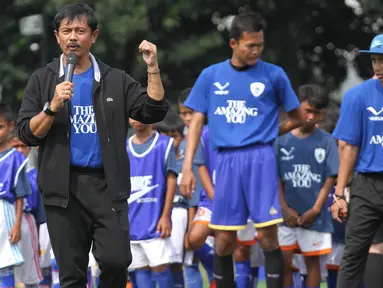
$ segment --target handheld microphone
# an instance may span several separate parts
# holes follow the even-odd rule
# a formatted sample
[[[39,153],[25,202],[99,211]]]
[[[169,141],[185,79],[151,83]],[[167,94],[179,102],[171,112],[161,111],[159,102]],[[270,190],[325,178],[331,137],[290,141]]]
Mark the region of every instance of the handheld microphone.
[[[72,82],[74,72],[76,64],[77,64],[77,56],[75,52],[71,52],[68,56],[66,62],[67,65],[64,77],[64,81],[67,81]],[[68,111],[70,111],[70,105],[68,105]],[[63,101],[66,103],[69,101],[67,100]]]
[[[68,54],[67,61],[67,67],[66,72],[64,76],[64,81],[67,81],[72,82],[72,80],[76,64],[77,64],[77,57],[76,53],[72,52]]]

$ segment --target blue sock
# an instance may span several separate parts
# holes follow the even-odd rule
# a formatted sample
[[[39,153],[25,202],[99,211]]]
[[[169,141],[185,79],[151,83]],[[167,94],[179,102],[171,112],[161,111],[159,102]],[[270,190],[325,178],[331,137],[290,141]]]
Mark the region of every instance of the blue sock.
[[[294,270],[292,273],[293,283],[294,288],[303,288],[304,286],[303,287],[304,282],[303,277],[299,272],[294,272]]]
[[[60,288],[59,275],[59,268],[58,266],[55,258],[54,257],[51,261],[52,265],[52,276],[53,288]]]
[[[98,287],[99,285],[99,276],[95,276],[94,279],[95,286]],[[134,285],[133,287],[135,287]]]
[[[183,288],[185,287],[184,280],[184,275],[182,270],[180,271],[176,271],[172,272],[173,278],[173,287],[176,288]]]
[[[210,283],[213,279],[213,270],[214,252],[214,248],[205,243],[203,247],[198,250],[194,251],[195,255],[199,258],[205,269]]]
[[[40,282],[39,287],[42,288],[51,288],[52,284],[52,267],[42,268],[43,280]]]
[[[134,272],[135,276],[135,281],[137,285],[138,288],[143,288],[152,287],[152,272],[148,269],[144,269],[146,270],[137,270]]]
[[[336,288],[337,280],[338,271],[336,270],[334,270],[328,269],[327,286],[329,288]]]
[[[252,272],[251,267],[250,261],[248,260],[249,261],[239,262],[235,262],[236,273],[235,277],[236,287],[240,288],[245,287],[250,287],[251,277]]]
[[[308,288],[320,288],[320,286],[305,286]]]
[[[306,285],[306,283],[307,275],[305,275],[301,274],[302,279],[301,277],[302,281],[302,288],[307,288]]]
[[[14,288],[15,286],[14,272],[14,268],[12,267],[8,268],[5,268],[0,270],[0,282],[2,286],[0,287],[9,288]]]
[[[87,288],[93,288],[93,279],[91,273],[91,269],[92,268],[88,267],[87,276],[88,282],[87,284]]]
[[[197,263],[190,266],[185,266],[185,267],[186,285],[189,288],[198,288],[203,287],[203,282],[201,274],[199,270],[198,264]]]
[[[157,283],[159,288],[173,288],[173,279],[171,271],[169,267],[167,269],[162,272],[152,272],[152,276],[154,281]]]
[[[251,284],[250,287],[253,288],[257,288],[258,283],[259,271],[259,267],[253,267],[251,268],[252,272]]]

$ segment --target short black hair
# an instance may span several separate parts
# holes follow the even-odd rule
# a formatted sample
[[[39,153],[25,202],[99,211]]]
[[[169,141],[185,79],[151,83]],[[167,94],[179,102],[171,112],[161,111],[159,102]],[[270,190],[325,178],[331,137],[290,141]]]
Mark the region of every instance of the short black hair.
[[[172,111],[169,111],[165,117],[164,120],[156,124],[156,127],[157,131],[161,133],[178,132],[182,135],[184,130],[185,126],[182,120],[178,114]]]
[[[184,103],[188,97],[192,89],[192,87],[189,87],[185,89],[180,92],[180,94],[177,99],[177,103],[180,104],[184,104]]]
[[[0,117],[3,117],[5,121],[9,123],[10,122],[14,121],[13,116],[12,110],[11,109],[8,105],[4,103],[0,103]]]
[[[301,103],[302,102],[306,101],[310,104],[309,105],[317,109],[323,109],[327,108],[328,105],[330,100],[327,93],[323,88],[318,85],[314,84],[306,84],[301,86],[298,89],[298,97]]]
[[[259,32],[265,30],[266,26],[266,22],[260,13],[252,11],[248,11],[239,14],[235,16],[231,24],[229,31],[229,35],[230,39],[239,40],[244,32],[249,32],[247,33],[255,32]]]
[[[88,5],[79,3],[75,3],[77,4],[69,4],[62,7],[59,10],[55,16],[53,22],[53,26],[56,31],[58,31],[60,27],[61,21],[64,19],[68,19],[69,23],[70,22],[76,19],[81,19],[79,18],[84,17],[87,19],[87,23],[89,27],[90,27],[92,32],[96,30],[98,26],[98,23],[97,18],[94,12]]]

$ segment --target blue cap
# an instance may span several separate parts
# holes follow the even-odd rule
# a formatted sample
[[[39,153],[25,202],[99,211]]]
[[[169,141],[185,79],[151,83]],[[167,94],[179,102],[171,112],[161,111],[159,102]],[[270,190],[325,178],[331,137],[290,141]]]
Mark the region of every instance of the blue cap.
[[[378,34],[380,35],[375,36],[372,41],[370,46],[370,50],[361,50],[358,52],[362,53],[377,54],[383,54],[383,34]]]

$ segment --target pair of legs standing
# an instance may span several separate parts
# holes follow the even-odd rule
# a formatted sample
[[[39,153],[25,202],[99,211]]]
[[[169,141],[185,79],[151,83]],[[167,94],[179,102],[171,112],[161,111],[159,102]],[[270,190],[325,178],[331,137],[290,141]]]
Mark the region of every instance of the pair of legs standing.
[[[217,153],[216,165],[217,177],[212,212],[212,218],[209,227],[214,230],[215,238],[214,275],[218,288],[235,287],[233,265],[233,254],[237,246],[237,230],[244,229],[249,218],[253,221],[258,233],[258,240],[265,256],[265,267],[267,288],[283,288],[283,256],[278,243],[278,229],[277,225],[283,221],[278,198],[278,177],[274,152],[272,146],[265,145],[263,146],[253,146],[237,149],[222,150]]]
[[[70,192],[68,206],[64,208],[53,206],[46,206],[45,210],[49,234],[53,250],[60,272],[60,288],[85,288],[87,283],[87,274],[89,259],[89,252],[93,243],[93,253],[101,271],[99,284],[100,288],[114,287],[119,288],[126,288],[127,268],[130,264],[132,259],[129,242],[129,232],[128,205],[126,201],[119,203],[113,203],[110,191],[108,191],[104,175],[100,173],[93,174],[78,172],[70,172]],[[45,198],[50,196],[46,193]]]

